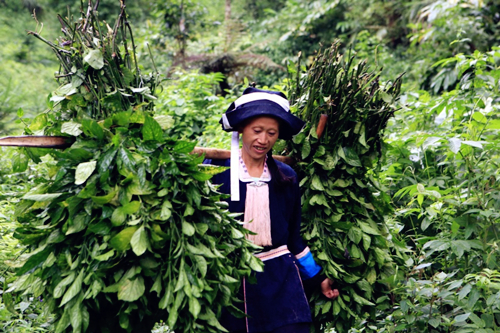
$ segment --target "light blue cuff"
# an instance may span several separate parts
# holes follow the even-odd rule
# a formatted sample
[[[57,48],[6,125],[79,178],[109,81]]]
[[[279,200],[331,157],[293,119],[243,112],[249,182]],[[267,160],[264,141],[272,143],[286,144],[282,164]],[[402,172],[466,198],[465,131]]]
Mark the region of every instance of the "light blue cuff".
[[[313,257],[311,252],[308,252],[308,253],[299,259],[297,259],[300,274],[304,280],[312,277],[319,273],[321,271],[321,267],[316,263]]]

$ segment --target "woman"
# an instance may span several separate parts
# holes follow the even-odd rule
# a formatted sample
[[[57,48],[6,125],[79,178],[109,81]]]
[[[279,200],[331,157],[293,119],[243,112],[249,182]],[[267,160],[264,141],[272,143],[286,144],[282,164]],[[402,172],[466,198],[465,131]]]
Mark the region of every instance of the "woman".
[[[273,146],[278,138],[289,139],[300,131],[305,123],[290,113],[289,104],[284,94],[278,92],[247,88],[241,97],[233,102],[220,121],[224,130],[233,132],[230,160],[218,161],[207,160],[206,163],[230,166],[230,169],[215,176],[213,182],[221,185],[219,191],[232,194],[228,209],[232,212],[242,212],[245,226],[256,234],[248,237],[254,243],[263,247],[262,252],[256,254],[264,263],[264,271],[256,274],[256,284],[245,280],[242,285],[243,303],[240,308],[247,315],[243,318],[237,318],[225,310],[220,322],[231,332],[285,333],[308,333],[311,320],[310,311],[303,284],[320,286],[324,295],[332,299],[338,296],[338,289],[332,289],[333,281],[323,276],[320,268],[315,262],[308,248],[303,242],[300,233],[301,212],[300,193],[296,173],[287,165],[273,159],[271,154]],[[242,147],[239,151],[239,134],[242,138]]]

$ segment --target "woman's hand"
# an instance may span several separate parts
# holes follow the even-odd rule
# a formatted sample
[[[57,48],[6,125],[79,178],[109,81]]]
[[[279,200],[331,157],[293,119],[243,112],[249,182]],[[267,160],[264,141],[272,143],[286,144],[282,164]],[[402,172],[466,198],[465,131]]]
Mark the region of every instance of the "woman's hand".
[[[330,299],[334,299],[338,297],[339,296],[339,292],[337,289],[333,289],[332,287],[334,282],[330,278],[326,278],[321,284],[321,290],[324,296]]]

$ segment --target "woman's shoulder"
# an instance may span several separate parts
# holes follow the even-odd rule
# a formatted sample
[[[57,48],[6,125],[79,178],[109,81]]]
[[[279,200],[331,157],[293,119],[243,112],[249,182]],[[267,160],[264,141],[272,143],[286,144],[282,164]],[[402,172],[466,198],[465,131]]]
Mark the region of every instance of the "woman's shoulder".
[[[296,177],[297,175],[295,171],[287,164],[284,163],[277,160],[275,160],[278,167],[282,172],[285,175],[289,177]]]

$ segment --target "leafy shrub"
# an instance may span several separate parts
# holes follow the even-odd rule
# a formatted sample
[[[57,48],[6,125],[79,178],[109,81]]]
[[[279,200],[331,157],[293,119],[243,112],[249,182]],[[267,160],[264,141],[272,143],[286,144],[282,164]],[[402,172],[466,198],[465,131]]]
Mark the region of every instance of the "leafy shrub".
[[[262,270],[260,261],[251,254],[255,247],[245,240],[246,231],[228,212],[222,196],[207,181],[216,170],[199,168],[203,158],[189,154],[196,144],[164,135],[169,123],[165,116],[153,117],[152,112],[157,76],[141,74],[135,56],[133,38],[122,1],[122,10],[113,29],[99,21],[95,10],[88,11],[84,18],[75,22],[59,17],[65,36],[56,44],[46,40],[37,32],[31,33],[51,46],[62,65],[60,77],[64,84],[50,96],[51,112],[37,116],[26,129],[27,133],[40,132],[53,135],[66,135],[73,144],[63,151],[23,148],[14,163],[14,169],[26,169],[28,158],[40,163],[42,155],[50,154],[56,163],[37,181],[37,185],[24,195],[16,208],[15,217],[20,224],[14,235],[29,250],[20,258],[22,266],[17,271],[18,276],[7,292],[42,297],[45,312],[55,316],[53,331],[143,332],[152,329],[159,320],[166,320],[168,327],[178,332],[219,332],[222,328],[217,319],[223,306],[230,307],[235,300],[239,282],[253,270]]]
[[[424,91],[409,93],[402,98],[405,107],[391,126],[394,133],[389,139],[388,162],[384,172],[385,183],[394,196],[394,203],[399,207],[395,217],[403,227],[409,244],[415,251],[414,258],[406,262],[414,268],[393,292],[397,301],[394,312],[383,320],[395,322],[397,327],[409,331],[447,332],[451,331],[466,332],[478,331],[491,332],[498,329],[497,288],[499,214],[498,159],[498,141],[500,128],[496,103],[500,72],[497,64],[500,54],[498,48],[485,53],[477,52],[469,56],[460,54],[452,58],[442,60],[442,64],[454,64],[459,74],[459,83],[456,89],[435,98]],[[390,325],[386,324],[377,329],[389,329]]]
[[[390,212],[389,200],[373,176],[373,171],[381,154],[382,146],[381,135],[394,111],[394,102],[398,95],[401,82],[399,78],[382,86],[378,81],[380,72],[369,72],[364,61],[357,62],[354,57],[345,59],[338,51],[338,44],[334,44],[331,48],[318,55],[305,75],[298,70],[289,90],[292,109],[307,122],[302,132],[297,135],[286,149],[297,161],[296,169],[301,180],[300,185],[303,192],[303,235],[327,275],[334,280],[340,291],[340,296],[332,302],[316,295],[312,300],[314,331],[319,333],[322,329],[334,327],[338,332],[347,332],[361,316],[375,315],[375,311],[385,309],[389,306],[388,287],[387,282],[397,278],[397,262],[404,258],[404,248],[389,231],[384,220],[384,215]],[[328,115],[328,119],[323,135],[318,138],[317,127],[322,114]]]

